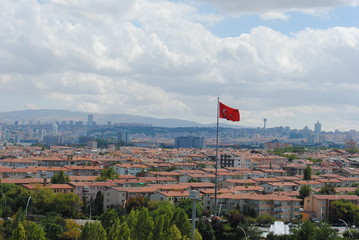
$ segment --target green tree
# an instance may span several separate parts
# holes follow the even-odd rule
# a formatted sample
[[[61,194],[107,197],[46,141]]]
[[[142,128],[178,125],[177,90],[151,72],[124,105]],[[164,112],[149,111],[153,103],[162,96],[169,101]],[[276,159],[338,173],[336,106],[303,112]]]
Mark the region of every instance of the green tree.
[[[62,170],[54,174],[51,178],[51,183],[56,184],[65,184],[69,182],[70,182],[70,180],[69,176],[65,174],[66,173]]]
[[[356,205],[352,203],[348,202],[344,200],[336,200],[338,201],[333,201],[330,205],[330,209],[331,209],[329,217],[330,222],[338,222],[338,218],[343,220],[349,224],[353,224],[357,225],[358,224],[359,214],[359,207]]]
[[[319,192],[320,194],[327,195],[335,195],[336,191],[335,192],[335,188],[333,184],[325,184],[321,189]]]
[[[87,222],[84,227],[82,231],[81,238],[81,240],[89,240],[87,239],[96,240],[107,240],[107,237],[106,232],[101,223],[102,222],[96,221],[94,222]]]
[[[136,233],[133,229],[135,228],[138,223],[138,211],[133,209],[129,214],[126,219],[127,224],[128,226],[131,230],[131,239],[136,239]]]
[[[165,228],[164,230],[165,222],[166,221],[169,222],[169,219],[167,219],[165,220],[165,215],[157,215],[154,220],[154,227],[152,232],[153,238],[153,239],[160,240],[165,240],[167,236],[166,235],[168,231],[167,232]]]
[[[94,201],[94,211],[95,215],[101,215],[103,212],[103,208],[104,196],[102,192],[100,191],[98,191],[96,195],[96,197]]]
[[[120,223],[120,219],[116,219],[115,223],[110,227],[108,234],[108,240],[131,240],[131,231],[128,226],[126,222]]]
[[[184,200],[180,200],[177,204],[176,202],[176,206],[182,209],[187,213],[188,217],[191,217],[192,211],[192,200],[190,199],[182,199]],[[201,216],[203,211],[203,209],[201,204],[198,200],[196,203],[196,210],[197,216]]]
[[[304,175],[303,180],[311,180],[312,171],[310,166],[308,164],[307,166],[304,170]]]
[[[26,240],[26,237],[25,230],[22,224],[20,223],[19,223],[15,230],[14,230],[10,239],[11,240]]]
[[[83,204],[79,196],[78,196],[73,193],[55,193],[48,189],[47,189],[40,186],[33,191],[33,204],[29,204],[34,213],[39,214],[45,215],[51,212],[55,212],[60,214],[65,217],[72,218],[77,218],[80,214],[81,208]]]
[[[239,224],[243,224],[247,221],[247,217],[238,210],[239,209],[234,209],[229,212],[228,221],[233,228],[237,227]]]
[[[119,221],[119,217],[115,210],[113,208],[109,208],[100,216],[99,220],[101,221],[102,225],[106,231],[108,233],[112,225],[113,226],[116,222],[118,219]]]
[[[208,240],[216,240],[215,236],[215,232],[213,228],[211,223],[209,221],[202,219],[200,219],[198,223],[198,230],[201,235],[202,235],[203,239]]]
[[[183,209],[179,208],[177,208],[174,213],[172,218],[171,223],[176,225],[180,231],[182,236],[185,237],[190,237],[191,231],[192,226],[186,213]]]
[[[332,228],[331,227],[328,223],[322,221],[318,224],[316,232],[316,240],[333,240],[338,239],[336,231]]]
[[[301,199],[303,199],[301,202],[302,207],[304,203],[304,199],[304,198],[309,196],[310,195],[312,190],[310,186],[308,185],[302,185],[300,188],[299,192],[299,196],[297,196]]]
[[[175,226],[177,225],[172,225],[169,230],[169,239],[176,240],[181,240],[182,238],[182,236],[180,230]]]
[[[148,210],[145,208],[140,209],[138,215],[138,220],[137,220],[139,224],[138,224],[131,230],[134,231],[134,234],[132,235],[137,236],[133,239],[138,240],[152,240],[152,232],[154,225],[153,219],[152,218],[149,214]]]
[[[298,230],[294,231],[294,235],[296,240],[316,240],[316,228],[314,224],[307,220],[307,221],[304,222]]]
[[[257,217],[257,223],[261,225],[271,224],[275,222],[273,221],[277,220],[272,216],[268,214],[264,214]]]
[[[45,232],[42,226],[34,222],[30,221],[25,221],[24,224],[24,226],[26,234],[26,240],[46,240],[45,233]]]
[[[10,184],[0,183],[0,192],[4,193],[2,194],[1,195],[2,203],[4,206],[2,213],[3,218],[4,217],[9,217],[15,214],[15,210],[16,211],[20,208],[24,208],[30,195],[30,192],[24,188],[20,186],[18,186],[14,184]],[[5,203],[6,200],[6,205]]]
[[[102,169],[102,170],[99,177],[95,180],[101,181],[104,181],[109,179],[113,180],[118,178],[119,176],[116,172],[113,167],[108,167],[110,168],[106,168]]]

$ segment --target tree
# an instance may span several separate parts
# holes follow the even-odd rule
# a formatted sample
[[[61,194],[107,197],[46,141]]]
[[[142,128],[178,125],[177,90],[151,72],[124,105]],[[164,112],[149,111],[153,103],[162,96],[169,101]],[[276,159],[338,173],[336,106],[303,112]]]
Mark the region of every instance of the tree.
[[[312,171],[310,166],[308,164],[307,166],[304,170],[304,175],[303,180],[311,180]]]
[[[359,207],[356,205],[352,203],[348,202],[344,200],[336,200],[338,201],[333,201],[330,205],[331,213],[330,211],[329,220],[332,222],[338,222],[338,218],[343,220],[349,224],[353,224],[357,225],[358,224],[359,214]]]
[[[26,234],[26,240],[46,240],[45,233],[45,232],[42,226],[34,222],[30,221],[25,221],[24,224],[24,226]]]
[[[216,240],[215,236],[215,232],[210,222],[206,220],[202,219],[200,219],[198,223],[198,230],[201,235],[202,235],[203,239],[208,240]]]
[[[110,227],[108,234],[108,240],[131,240],[131,231],[126,222],[121,223],[119,219],[116,219],[115,223]]]
[[[51,178],[51,183],[56,184],[65,184],[69,182],[70,182],[70,180],[69,176],[65,174],[63,170],[60,171],[54,174]]]
[[[112,225],[114,225],[119,218],[115,210],[111,208],[109,208],[100,216],[99,220],[101,221],[102,225],[106,231],[108,233]]]
[[[80,227],[81,226],[74,221],[75,220],[65,219],[65,228],[64,226],[65,231],[62,234],[62,238],[65,239],[73,240],[75,239],[79,239],[79,238],[81,234]]]
[[[107,240],[107,237],[106,232],[101,223],[102,222],[96,221],[94,222],[87,222],[84,227],[82,231],[81,238],[81,240],[89,240],[87,239],[96,240]]]
[[[332,228],[331,227],[328,223],[322,221],[318,224],[316,232],[316,240],[333,240],[337,239],[337,235],[336,231]]]
[[[191,217],[192,211],[192,200],[190,199],[182,199],[184,200],[180,200],[176,205],[178,205],[176,206],[182,209],[187,213],[188,217]],[[201,216],[202,214],[203,209],[201,204],[198,200],[196,203],[196,210],[197,216]]]
[[[327,195],[335,195],[336,191],[335,193],[335,188],[333,184],[325,184],[321,189],[319,192],[320,194]]]
[[[20,223],[19,223],[15,230],[14,230],[10,239],[11,240],[24,240],[26,239],[25,230],[22,224]]]
[[[308,185],[302,185],[300,188],[299,192],[299,196],[297,196],[301,199],[303,199],[301,202],[302,207],[304,203],[304,199],[304,198],[309,196],[310,195],[312,190],[310,186]]]
[[[175,224],[180,231],[182,236],[185,237],[190,237],[192,227],[188,217],[186,213],[183,209],[179,208],[178,207],[175,211],[171,221],[172,224]]]
[[[98,191],[96,195],[96,199],[94,201],[94,211],[95,215],[101,215],[103,212],[103,206],[104,196],[102,192],[100,191]]]
[[[132,229],[134,237],[135,236],[137,236],[133,239],[144,240],[152,240],[152,232],[154,225],[153,219],[152,218],[149,214],[148,210],[146,208],[142,208],[138,213],[138,220],[137,220],[139,224],[136,225],[135,228]]]
[[[118,178],[119,176],[116,171],[115,171],[113,167],[108,167],[110,168],[106,168],[102,169],[102,170],[99,177],[95,180],[102,181],[104,181],[108,179],[109,179],[113,180]]]
[[[235,209],[228,212],[230,213],[228,217],[228,221],[233,228],[237,227],[239,224],[243,224],[245,223],[247,218],[246,217],[244,214],[240,213],[241,212],[237,209]]]
[[[314,224],[307,220],[307,221],[304,222],[298,230],[294,231],[294,235],[296,240],[316,240],[316,229]]]
[[[49,189],[44,188],[39,185],[33,192],[32,198],[33,204],[29,204],[34,213],[39,214],[46,215],[51,212],[55,212],[65,217],[72,218],[76,218],[79,216],[83,202],[81,200],[79,196],[73,193],[55,193]]]
[[[181,240],[182,238],[182,236],[180,230],[175,226],[177,225],[172,225],[169,230],[169,239],[176,240]]]
[[[126,207],[127,212],[131,212],[133,208],[134,209],[137,210],[143,207],[147,207],[147,202],[145,198],[140,196],[135,196],[137,197],[130,197],[126,202],[125,209]]]
[[[264,214],[259,216],[258,215],[257,220],[258,224],[262,225],[271,224],[275,222],[273,221],[277,220],[272,216],[268,214]]]

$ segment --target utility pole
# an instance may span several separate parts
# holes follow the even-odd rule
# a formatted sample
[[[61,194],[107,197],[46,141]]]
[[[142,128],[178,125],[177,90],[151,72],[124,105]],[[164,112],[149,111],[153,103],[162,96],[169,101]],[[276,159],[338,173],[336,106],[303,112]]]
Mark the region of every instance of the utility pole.
[[[189,199],[191,199],[193,200],[192,205],[192,233],[191,240],[195,240],[195,231],[196,211],[196,201],[199,200],[200,200],[200,195],[199,191],[193,190],[191,191],[190,192]]]

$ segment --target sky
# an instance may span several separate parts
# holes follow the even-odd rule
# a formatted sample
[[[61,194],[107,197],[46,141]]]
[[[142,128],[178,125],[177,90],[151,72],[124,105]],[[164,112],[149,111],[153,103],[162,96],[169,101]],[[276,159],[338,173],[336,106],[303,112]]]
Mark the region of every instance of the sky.
[[[34,109],[59,109],[96,113],[119,113],[161,118],[173,118],[206,123],[216,123],[217,99],[229,106],[241,110],[241,122],[233,124],[244,126],[263,127],[263,119],[267,118],[267,127],[288,126],[292,128],[301,129],[307,126],[312,130],[316,121],[322,122],[322,129],[326,131],[359,129],[359,0],[146,0],[76,0],[5,0],[0,2],[0,112]],[[220,123],[232,123],[222,119]]]

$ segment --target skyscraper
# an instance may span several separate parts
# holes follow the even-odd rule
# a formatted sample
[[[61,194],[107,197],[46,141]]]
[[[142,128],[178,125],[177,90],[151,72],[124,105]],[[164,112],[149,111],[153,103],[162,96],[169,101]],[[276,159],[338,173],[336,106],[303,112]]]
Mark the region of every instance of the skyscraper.
[[[94,122],[93,121],[93,115],[91,114],[88,115],[88,120],[87,124],[88,126],[92,126]]]
[[[321,122],[320,124],[318,120],[316,124],[315,122],[314,129],[315,135],[320,135],[321,131]]]

